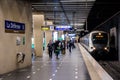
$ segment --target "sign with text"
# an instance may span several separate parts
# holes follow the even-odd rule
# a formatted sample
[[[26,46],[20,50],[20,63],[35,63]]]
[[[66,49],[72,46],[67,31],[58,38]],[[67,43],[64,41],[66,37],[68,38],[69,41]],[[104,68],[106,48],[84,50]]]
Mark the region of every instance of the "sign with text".
[[[41,26],[41,30],[45,31],[50,30],[50,27],[48,26]]]
[[[25,32],[25,25],[26,24],[17,22],[5,20],[5,32],[10,33],[19,33],[24,34]]]
[[[62,30],[60,31],[68,30],[72,30],[72,26],[60,25],[56,26],[55,25],[55,30],[59,30],[57,31]]]

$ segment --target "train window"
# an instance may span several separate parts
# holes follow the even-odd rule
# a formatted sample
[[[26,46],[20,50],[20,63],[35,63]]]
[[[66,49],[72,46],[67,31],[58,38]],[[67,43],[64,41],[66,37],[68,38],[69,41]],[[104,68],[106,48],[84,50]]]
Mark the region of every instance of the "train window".
[[[97,34],[99,33],[94,33],[92,36],[93,45],[94,44],[107,44],[108,40],[108,35],[105,33],[101,33],[101,35]]]

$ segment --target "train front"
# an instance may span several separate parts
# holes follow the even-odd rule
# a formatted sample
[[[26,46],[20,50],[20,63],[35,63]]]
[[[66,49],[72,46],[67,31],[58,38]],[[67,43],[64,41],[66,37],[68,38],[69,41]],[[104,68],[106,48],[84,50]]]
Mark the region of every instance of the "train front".
[[[103,58],[107,56],[109,52],[109,43],[108,34],[106,33],[101,32],[97,33],[93,33],[92,35],[92,39],[91,37],[93,45],[94,46],[93,57],[98,58]]]

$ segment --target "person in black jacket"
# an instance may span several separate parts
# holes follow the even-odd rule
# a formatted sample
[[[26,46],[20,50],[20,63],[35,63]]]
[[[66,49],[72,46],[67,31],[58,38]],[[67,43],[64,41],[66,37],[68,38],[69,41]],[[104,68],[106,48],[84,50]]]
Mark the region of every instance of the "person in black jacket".
[[[60,41],[58,39],[56,42],[55,40],[54,47],[54,52],[56,56],[56,59],[60,59],[58,57],[60,53],[60,49],[61,50],[59,43],[60,45]]]
[[[50,58],[52,58],[53,46],[53,44],[51,40],[50,40],[47,46],[48,48],[48,53]]]
[[[69,51],[71,54],[71,49],[73,44],[71,40],[69,42]]]

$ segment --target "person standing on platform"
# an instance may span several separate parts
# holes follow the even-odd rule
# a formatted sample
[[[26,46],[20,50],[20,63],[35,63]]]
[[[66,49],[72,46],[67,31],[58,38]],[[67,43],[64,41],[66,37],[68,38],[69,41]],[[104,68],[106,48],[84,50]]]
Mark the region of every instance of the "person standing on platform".
[[[73,46],[71,39],[69,42],[69,50],[70,54],[71,52],[72,44]]]
[[[65,46],[65,40],[63,40],[61,46],[62,44],[62,48],[61,51],[64,56],[65,53],[66,44]]]
[[[60,49],[61,51],[60,46],[60,41],[59,40],[55,42],[54,46],[54,50],[56,57],[56,59],[60,59],[58,57],[60,53]]]
[[[51,40],[50,40],[47,46],[48,48],[49,59],[50,58],[52,58],[53,46],[53,44]]]
[[[67,41],[66,45],[67,43],[67,50],[69,47],[69,41]]]

